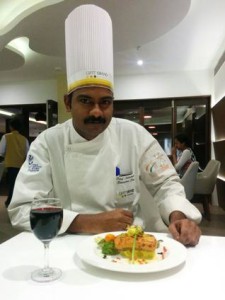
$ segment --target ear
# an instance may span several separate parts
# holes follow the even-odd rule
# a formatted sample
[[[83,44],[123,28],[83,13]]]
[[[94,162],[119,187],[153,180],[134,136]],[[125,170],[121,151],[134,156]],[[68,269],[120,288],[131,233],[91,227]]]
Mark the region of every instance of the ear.
[[[66,109],[67,112],[71,112],[71,97],[67,94],[65,95],[64,96],[64,102]]]

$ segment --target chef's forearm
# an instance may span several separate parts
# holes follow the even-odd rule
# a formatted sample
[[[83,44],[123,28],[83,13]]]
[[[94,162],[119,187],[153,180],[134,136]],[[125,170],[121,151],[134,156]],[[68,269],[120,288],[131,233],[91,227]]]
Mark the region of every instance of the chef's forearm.
[[[120,209],[116,209],[109,211],[99,213],[95,214],[78,214],[73,220],[67,230],[67,232],[74,233],[100,233],[110,231],[119,231],[124,230],[133,223],[134,216],[132,212],[126,209]]]
[[[78,214],[74,219],[67,230],[67,232],[72,233],[96,233],[101,232],[100,228],[99,227],[99,223],[97,220],[97,215],[93,214]]]

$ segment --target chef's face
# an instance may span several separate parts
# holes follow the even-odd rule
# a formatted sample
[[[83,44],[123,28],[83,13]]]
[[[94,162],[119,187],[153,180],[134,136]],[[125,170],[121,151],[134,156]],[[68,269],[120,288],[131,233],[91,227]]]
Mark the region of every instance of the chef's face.
[[[76,131],[84,138],[88,140],[92,140],[105,130],[108,126],[111,120],[113,112],[113,93],[109,89],[100,87],[89,87],[87,88],[82,88],[78,89],[71,94],[73,95],[66,96],[64,100],[67,110],[71,112],[72,117],[73,121],[73,125]]]

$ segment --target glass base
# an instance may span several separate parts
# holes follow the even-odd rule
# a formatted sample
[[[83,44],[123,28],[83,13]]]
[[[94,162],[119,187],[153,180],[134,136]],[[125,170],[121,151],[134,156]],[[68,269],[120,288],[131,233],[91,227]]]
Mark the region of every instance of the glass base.
[[[56,268],[50,268],[46,269],[39,269],[34,271],[31,275],[32,280],[33,280],[37,282],[48,282],[56,280],[60,278],[62,274],[62,271],[60,269]]]

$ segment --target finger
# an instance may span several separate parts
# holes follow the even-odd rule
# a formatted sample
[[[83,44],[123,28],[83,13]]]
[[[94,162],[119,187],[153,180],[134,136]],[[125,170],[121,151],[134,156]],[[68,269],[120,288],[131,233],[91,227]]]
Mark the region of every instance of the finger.
[[[179,240],[180,236],[180,233],[178,229],[175,224],[176,223],[173,223],[169,225],[169,230],[172,236],[175,240]]]
[[[124,218],[124,224],[125,222],[126,226],[129,226],[133,224],[133,217],[131,218],[129,217],[127,218],[128,217]]]
[[[124,224],[123,226],[123,230],[127,231],[127,230],[129,226],[128,224]]]
[[[122,213],[126,216],[133,218],[133,212],[129,210],[122,210]]]
[[[187,223],[178,221],[176,222],[174,222],[172,227],[174,228],[173,234],[174,232],[174,238],[178,241],[184,245],[190,245],[188,244],[192,243],[192,239],[194,235],[194,232],[191,230],[188,229],[190,228],[184,225]]]
[[[188,228],[184,226],[182,227],[181,225],[180,231],[179,238],[176,240],[182,243],[183,245],[188,246],[195,246],[199,241],[200,235],[200,231],[197,229],[189,227]]]
[[[192,243],[191,239],[192,240],[188,234],[183,232],[180,233],[182,234],[180,234],[178,239],[176,240],[178,241],[184,245],[186,245],[186,246],[191,244]]]
[[[133,214],[133,213],[129,211],[130,212],[124,211],[123,212],[122,219],[124,223],[128,224],[126,225],[130,225],[132,224],[134,219]]]
[[[201,234],[201,230],[199,229],[197,229],[191,236],[190,234],[188,241],[186,243],[187,246],[192,246],[190,247],[196,246],[199,242]]]

